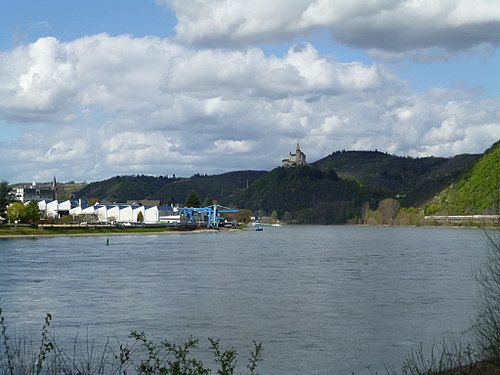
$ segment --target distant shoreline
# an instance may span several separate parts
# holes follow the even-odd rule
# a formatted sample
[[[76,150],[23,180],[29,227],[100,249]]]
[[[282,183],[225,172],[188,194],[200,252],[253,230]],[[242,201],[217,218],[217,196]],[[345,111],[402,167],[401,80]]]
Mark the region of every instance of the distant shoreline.
[[[107,226],[92,228],[74,226],[68,227],[41,227],[19,226],[18,227],[0,226],[0,239],[7,238],[25,238],[66,236],[70,237],[83,236],[110,236],[133,235],[146,235],[159,234],[163,235],[172,234],[205,233],[214,233],[224,231],[240,231],[249,228],[254,229],[249,225],[242,228],[211,228],[195,227],[191,228],[187,227],[182,228],[172,227],[132,227],[120,228]],[[341,224],[341,226],[368,227],[409,228],[413,227],[469,229],[473,228],[480,229],[488,229],[496,227],[495,223],[490,222],[486,223],[460,223],[440,222],[432,224],[427,223],[419,225],[380,225],[358,224]],[[293,226],[300,226],[304,224],[287,224]],[[321,225],[319,224],[306,224],[304,225]],[[332,226],[337,224],[328,224]]]
[[[97,229],[72,227],[68,228],[49,228],[27,227],[0,227],[0,239],[5,238],[27,238],[44,237],[67,236],[75,237],[76,236],[112,236],[144,234],[176,234],[199,233],[238,230],[225,228],[216,229],[204,228],[181,229],[175,228],[114,228],[95,228]]]

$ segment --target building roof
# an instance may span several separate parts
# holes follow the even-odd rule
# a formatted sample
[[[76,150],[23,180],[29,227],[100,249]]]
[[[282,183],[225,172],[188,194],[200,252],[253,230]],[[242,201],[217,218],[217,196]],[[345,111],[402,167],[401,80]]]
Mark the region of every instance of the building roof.
[[[125,203],[132,205],[136,205],[136,204],[144,206],[159,206],[160,204],[160,200],[153,200],[144,199],[140,200],[127,200],[127,202]]]

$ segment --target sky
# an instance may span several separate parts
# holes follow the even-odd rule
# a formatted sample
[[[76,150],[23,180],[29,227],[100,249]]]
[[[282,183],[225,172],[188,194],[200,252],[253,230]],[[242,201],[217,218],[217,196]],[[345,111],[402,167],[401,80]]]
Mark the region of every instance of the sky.
[[[452,156],[463,153],[482,153],[500,138],[500,2],[496,0],[99,0],[74,1],[60,0],[1,0],[0,11],[0,179],[11,183],[37,181],[98,181],[118,175],[137,174],[188,177],[194,174],[217,174],[237,170],[272,170],[299,144],[310,163],[339,150],[377,150],[402,156]]]

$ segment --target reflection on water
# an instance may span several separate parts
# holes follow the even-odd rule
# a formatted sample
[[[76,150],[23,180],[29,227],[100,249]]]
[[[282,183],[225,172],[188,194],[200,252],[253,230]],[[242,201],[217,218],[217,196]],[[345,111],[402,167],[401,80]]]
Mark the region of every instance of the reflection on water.
[[[372,371],[383,371],[384,364],[398,366],[414,344],[439,342],[443,334],[453,334],[467,329],[474,314],[473,303],[476,287],[471,271],[479,264],[485,246],[481,230],[430,228],[384,228],[329,226],[283,226],[262,231],[118,236],[109,237],[110,245],[106,246],[106,237],[55,237],[0,240],[0,305],[10,327],[38,334],[46,312],[52,313],[57,340],[71,345],[77,332],[97,338],[115,335],[124,339],[131,330],[145,331],[150,337],[180,341],[192,335],[203,340],[208,337],[219,337],[223,346],[235,346],[241,354],[243,363],[254,339],[264,344],[264,361],[260,367],[262,374],[337,374],[364,373],[369,365]]]

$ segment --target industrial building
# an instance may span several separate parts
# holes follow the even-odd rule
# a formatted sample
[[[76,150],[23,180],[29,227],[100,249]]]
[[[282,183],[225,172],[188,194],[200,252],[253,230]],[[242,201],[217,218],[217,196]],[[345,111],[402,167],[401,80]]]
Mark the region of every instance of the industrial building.
[[[218,227],[224,220],[219,213],[235,213],[239,210],[216,205],[200,208],[186,208],[163,205],[146,206],[146,205],[120,203],[87,205],[86,201],[78,200],[67,200],[63,201],[53,200],[41,200],[37,203],[44,216],[49,219],[58,219],[64,216],[70,216],[74,219],[81,222],[88,218],[93,218],[92,221],[103,223],[119,223],[123,224],[140,223],[147,224],[194,225],[212,227]]]

